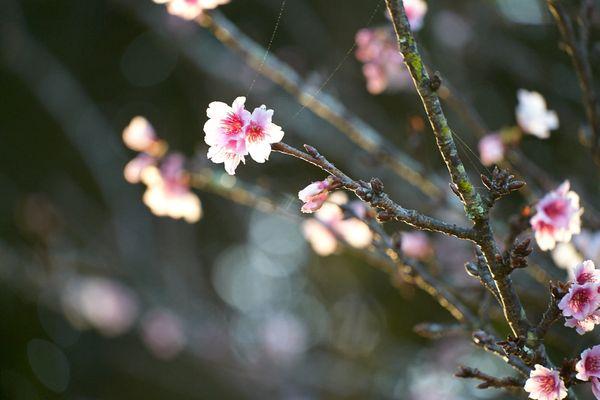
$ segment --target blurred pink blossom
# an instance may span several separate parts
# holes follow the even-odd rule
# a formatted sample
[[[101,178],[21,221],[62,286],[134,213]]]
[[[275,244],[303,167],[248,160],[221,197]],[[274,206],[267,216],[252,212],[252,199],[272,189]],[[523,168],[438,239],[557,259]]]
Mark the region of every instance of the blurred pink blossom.
[[[587,349],[581,353],[580,360],[577,362],[576,367],[577,374],[576,375],[577,379],[584,381],[587,381],[591,378],[600,378],[600,344],[595,346]]]
[[[600,379],[596,378],[597,377],[592,377],[591,380],[591,384],[592,392],[595,397],[597,400],[600,399]]]
[[[581,216],[584,210],[580,208],[579,201],[579,197],[575,192],[570,190],[570,186],[569,181],[564,181],[557,189],[546,194],[538,203],[536,207],[536,213],[531,219],[531,225],[535,233],[535,237],[539,247],[543,250],[550,250],[554,248],[557,242],[569,242],[573,234],[580,233]]]
[[[482,164],[486,166],[490,166],[498,163],[503,160],[505,155],[506,147],[502,140],[502,135],[495,133],[484,136],[479,142],[478,147]]]
[[[567,397],[567,391],[564,383],[560,377],[559,372],[555,370],[547,368],[539,364],[536,364],[534,370],[530,371],[530,376],[525,383],[524,390],[529,393],[529,398],[543,400],[560,400]]]
[[[428,236],[424,232],[416,231],[402,233],[401,242],[401,252],[407,256],[421,260],[426,259],[431,256],[433,252],[433,248]]]
[[[565,317],[572,317],[578,320],[582,320],[588,317],[597,309],[600,304],[600,295],[598,292],[598,284],[588,283],[581,285],[574,283],[570,288],[568,293],[562,298],[558,305]]]
[[[171,311],[166,309],[154,309],[144,315],[141,325],[142,333],[142,338],[145,344],[156,357],[167,360],[174,358],[185,346],[186,340],[181,319]]]
[[[355,39],[357,47],[356,54],[356,58],[363,63],[363,73],[367,81],[367,90],[372,94],[379,94],[387,90],[400,90],[412,87],[412,80],[408,71],[403,62],[403,57],[398,50],[396,40],[390,27],[383,27],[381,28],[365,28],[357,32]]]
[[[559,128],[559,121],[556,112],[551,110],[547,110],[546,102],[543,96],[538,92],[521,89],[517,92],[518,104],[516,108],[516,115],[517,121],[523,132],[533,135],[541,139],[547,139],[550,135],[550,131]]]
[[[123,131],[122,138],[127,147],[135,151],[150,153],[153,146],[159,142],[154,129],[147,119],[140,116],[136,116],[131,121],[127,127]]]
[[[63,294],[63,307],[68,318],[76,324],[87,325],[95,328],[103,334],[111,337],[125,333],[131,328],[138,314],[138,303],[136,295],[128,288],[118,282],[105,278],[81,278],[68,283]]]
[[[363,203],[358,201],[347,203],[348,199],[342,192],[335,192],[329,196],[328,200],[323,205],[315,214],[315,217],[304,221],[302,227],[304,236],[309,242],[316,253],[323,256],[329,255],[335,252],[338,246],[338,238],[341,239],[351,246],[357,248],[365,248],[369,246],[374,238],[369,226],[359,219],[353,217],[345,219],[344,213],[340,205],[346,205],[358,215],[366,215],[366,210],[359,209],[365,207]]]
[[[584,230],[578,235],[573,238],[573,242],[577,248],[584,256],[586,258],[594,260],[600,260],[600,231],[592,232],[588,230]]]
[[[409,20],[410,26],[413,31],[417,31],[421,29],[423,25],[424,18],[426,14],[428,9],[427,4],[424,0],[403,0],[403,2],[408,20]]]
[[[126,180],[130,183],[135,184],[141,182],[142,176],[147,167],[155,165],[157,161],[155,158],[144,153],[141,153],[133,159],[127,163],[124,169],[124,176]]]
[[[142,174],[142,181],[147,185],[147,189],[143,197],[143,201],[156,216],[167,216],[176,219],[182,218],[190,223],[197,222],[200,218],[202,213],[200,199],[190,190],[188,173],[184,170],[184,163],[185,159],[182,155],[174,153],[166,157],[162,162],[160,167],[152,166],[146,168]]]
[[[301,320],[289,313],[279,313],[275,314],[271,314],[265,322],[262,331],[262,341],[266,352],[274,361],[289,362],[300,356],[306,350],[308,335],[307,329]]]
[[[205,10],[209,9],[213,9],[221,5],[229,3],[230,0],[152,0],[156,3],[161,4],[167,4],[167,9],[170,14],[189,20],[196,18]]]

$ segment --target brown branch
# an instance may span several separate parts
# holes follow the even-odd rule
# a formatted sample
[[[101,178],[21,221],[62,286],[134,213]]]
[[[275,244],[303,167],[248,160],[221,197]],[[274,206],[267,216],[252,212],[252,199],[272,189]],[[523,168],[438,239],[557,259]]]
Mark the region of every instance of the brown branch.
[[[422,214],[415,210],[405,208],[392,201],[387,194],[382,192],[378,193],[372,189],[371,185],[364,182],[360,182],[351,178],[332,164],[313,147],[305,145],[305,147],[309,153],[304,152],[282,142],[271,145],[273,150],[300,159],[316,166],[329,173],[339,180],[341,186],[353,192],[362,200],[366,202],[375,208],[381,210],[380,215],[385,214],[387,218],[401,221],[421,230],[439,232],[465,240],[474,241],[473,229],[461,227],[455,224],[450,224]]]
[[[458,372],[454,374],[456,377],[468,379],[474,379],[482,381],[477,387],[481,389],[493,388],[516,389],[521,389],[525,382],[522,378],[509,377],[499,378],[486,374],[477,369],[464,366],[460,366]]]

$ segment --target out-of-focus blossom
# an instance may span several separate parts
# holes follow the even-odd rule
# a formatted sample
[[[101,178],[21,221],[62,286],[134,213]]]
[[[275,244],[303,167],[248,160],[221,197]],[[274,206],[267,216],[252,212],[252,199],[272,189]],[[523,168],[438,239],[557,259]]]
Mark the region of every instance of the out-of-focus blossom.
[[[550,135],[550,130],[558,129],[559,121],[556,112],[551,110],[547,110],[546,102],[543,96],[537,92],[520,89],[517,94],[518,100],[518,104],[516,108],[516,116],[518,124],[524,132],[535,136],[542,139],[547,139]]]
[[[592,378],[591,379],[591,384],[592,392],[596,399],[600,399],[600,379],[594,377]]]
[[[574,273],[574,280],[577,284],[582,285],[589,283],[600,283],[600,270],[596,269],[594,262],[590,260],[586,260],[576,266]]]
[[[546,194],[538,203],[536,207],[536,213],[531,220],[531,225],[535,233],[535,237],[539,247],[543,250],[550,250],[554,248],[557,242],[569,242],[573,234],[580,233],[581,216],[584,210],[580,208],[579,201],[579,197],[575,192],[570,190],[570,186],[569,181],[564,181],[557,189]]]
[[[274,361],[287,362],[292,361],[299,356],[305,351],[307,346],[308,332],[302,321],[293,315],[288,313],[279,313],[275,314],[271,314],[265,322],[262,331],[262,341],[266,352]]]
[[[341,192],[335,192],[330,195],[328,199],[316,213],[314,217],[303,222],[303,233],[305,237],[309,242],[316,253],[323,256],[329,255],[336,251],[338,246],[338,238],[343,240],[351,246],[357,248],[364,248],[369,246],[373,240],[373,235],[369,227],[362,221],[356,217],[345,218],[343,210],[340,206],[344,205],[350,209],[358,216],[366,214],[366,210],[359,209],[366,207],[363,203],[358,201],[347,203],[347,197]]]
[[[576,332],[580,335],[582,335],[593,330],[596,325],[600,324],[600,311],[596,311],[587,317],[583,319],[579,320],[575,318],[566,318],[564,326],[576,329]]]
[[[165,309],[155,309],[144,315],[141,325],[142,333],[142,338],[145,344],[156,357],[167,360],[174,358],[185,347],[186,341],[182,322],[179,317],[169,310]]]
[[[150,166],[154,166],[157,162],[155,158],[144,153],[141,153],[133,159],[127,163],[124,169],[124,176],[126,180],[130,183],[135,184],[141,182],[142,177],[145,170]]]
[[[138,303],[137,298],[131,290],[118,282],[104,278],[82,278],[69,283],[63,293],[62,303],[68,318],[75,323],[93,327],[105,335],[111,337],[125,333],[131,328],[138,314]]]
[[[429,258],[433,252],[433,248],[428,236],[424,232],[416,231],[402,233],[401,241],[401,252],[407,256],[421,260]]]
[[[577,248],[583,255],[586,259],[599,260],[600,258],[600,231],[594,232],[587,230],[583,230],[580,234],[573,237],[573,242]]]
[[[298,198],[304,203],[300,210],[304,213],[312,213],[320,209],[323,204],[327,199],[329,195],[329,190],[331,187],[331,179],[328,178],[322,181],[313,182],[300,191],[298,193]]]
[[[503,143],[502,136],[499,134],[496,133],[487,135],[480,140],[478,146],[480,157],[482,164],[486,166],[490,166],[498,163],[504,159],[506,148],[505,144]]]
[[[249,154],[254,161],[262,163],[268,160],[271,150],[271,144],[279,142],[283,139],[284,133],[281,127],[271,122],[274,111],[266,108],[263,104],[261,107],[255,108],[245,129],[246,146]]]
[[[529,393],[529,398],[541,400],[559,400],[564,399],[567,395],[567,391],[564,383],[560,377],[559,372],[555,370],[547,368],[539,364],[535,364],[535,369],[530,372],[530,376],[525,383],[524,390]]]
[[[197,222],[201,216],[201,204],[199,198],[190,190],[189,181],[189,177],[184,168],[184,157],[179,154],[171,154],[165,158],[159,167],[153,166],[147,167],[142,174],[142,181],[147,185],[147,189],[143,197],[143,201],[151,210],[156,216],[167,216],[176,219],[182,218],[190,223]]]
[[[123,131],[122,138],[127,147],[135,151],[142,152],[151,153],[151,149],[159,142],[154,129],[147,119],[140,116],[136,116],[131,121],[127,127]]]
[[[596,345],[595,347],[589,348],[582,352],[579,360],[576,365],[576,372],[577,370],[576,378],[583,381],[587,381],[591,378],[600,378],[600,345]]]
[[[588,317],[597,309],[600,304],[600,295],[598,292],[598,284],[591,283],[587,283],[583,285],[573,284],[568,292],[561,300],[558,305],[559,308],[565,317],[572,317],[578,320],[582,320]]]
[[[363,73],[367,81],[367,90],[372,94],[379,94],[387,90],[395,91],[412,87],[412,80],[408,71],[403,62],[403,57],[398,50],[396,41],[393,35],[393,31],[387,27],[380,28],[365,28],[357,32],[355,39],[357,47],[356,54],[356,58],[363,63]]]
[[[575,267],[583,261],[582,257],[572,243],[558,243],[552,251],[551,254],[554,263],[560,268],[564,269],[568,272],[570,280],[574,278]]]
[[[245,108],[246,97],[237,97],[231,106],[219,101],[210,103],[207,111],[208,121],[204,124],[205,141],[209,146],[207,157],[216,163],[224,163],[225,169],[230,175],[234,175],[236,169],[240,162],[245,163],[245,156],[249,154],[256,161],[262,163],[268,160],[271,150],[271,144],[279,142],[283,137],[284,133],[280,127],[272,122],[273,110],[268,110],[264,105],[255,109],[252,114]]]
[[[403,0],[403,2],[407,17],[409,21],[411,29],[414,31],[418,31],[422,28],[424,19],[428,9],[427,4],[424,0]]]
[[[163,4],[167,4],[167,9],[170,14],[189,20],[193,19],[199,16],[204,10],[213,9],[221,5],[229,3],[230,0],[152,0],[156,3]]]

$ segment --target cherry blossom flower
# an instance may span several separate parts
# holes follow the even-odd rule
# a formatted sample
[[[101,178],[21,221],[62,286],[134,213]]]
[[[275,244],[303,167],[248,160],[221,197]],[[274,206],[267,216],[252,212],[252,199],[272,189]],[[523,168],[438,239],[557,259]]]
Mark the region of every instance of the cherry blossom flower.
[[[412,80],[408,71],[403,62],[403,55],[398,51],[396,41],[393,35],[393,31],[388,27],[380,28],[365,28],[357,32],[355,39],[357,47],[356,54],[356,58],[363,63],[363,73],[367,81],[367,90],[372,94],[379,94],[387,90],[395,91],[410,88],[412,87]]]
[[[124,176],[127,181],[132,184],[135,184],[140,182],[146,168],[150,167],[155,165],[157,161],[155,158],[144,153],[141,153],[133,159],[127,163],[124,169]]]
[[[179,154],[171,154],[165,158],[159,167],[153,166],[147,167],[142,174],[142,181],[147,185],[147,189],[143,197],[143,201],[151,210],[156,216],[167,216],[176,219],[182,218],[190,223],[197,222],[201,216],[201,205],[198,197],[190,191],[188,174],[184,169],[184,157]]]
[[[580,320],[575,318],[566,318],[564,326],[576,329],[576,332],[580,335],[582,335],[593,330],[596,325],[600,324],[600,311],[596,311],[592,313],[592,314],[585,318]]]
[[[572,317],[578,320],[582,320],[586,318],[596,310],[600,304],[600,295],[598,292],[598,284],[592,283],[587,283],[583,285],[574,284],[570,287],[569,291],[561,300],[558,305],[565,317]]]
[[[487,135],[480,140],[478,145],[480,156],[481,161],[483,165],[488,166],[498,163],[503,160],[505,155],[506,147],[503,142],[502,137],[500,134],[495,133]]]
[[[349,203],[346,195],[341,192],[334,192],[316,213],[314,218],[309,219],[303,222],[302,230],[305,237],[309,242],[316,253],[322,256],[326,256],[335,252],[338,247],[338,239],[341,239],[351,246],[357,248],[364,248],[369,246],[373,239],[373,235],[370,229],[364,222],[357,218],[345,218],[341,205],[345,205],[352,210],[357,216],[361,216],[361,212],[366,214],[364,203],[358,201]]]
[[[577,370],[576,378],[583,381],[587,381],[591,378],[600,378],[600,345],[596,345],[595,347],[589,348],[582,352],[579,360],[576,365],[576,372]]]
[[[267,108],[263,105],[254,110],[246,127],[245,132],[246,147],[249,154],[253,160],[259,163],[263,163],[268,160],[271,150],[271,144],[279,142],[283,139],[284,133],[281,127],[271,122],[274,111]]]
[[[593,377],[592,379],[591,377],[591,382],[592,392],[596,399],[600,399],[600,379]]]
[[[329,195],[329,191],[331,187],[331,179],[328,178],[322,181],[314,182],[307,186],[298,193],[298,198],[305,203],[300,210],[304,213],[312,213],[320,209],[323,204],[327,199]]]
[[[184,349],[186,342],[186,338],[183,329],[183,324],[180,318],[168,309],[154,309],[145,314],[141,323],[141,333],[144,343],[156,357],[166,360],[170,360]]]
[[[262,163],[268,160],[271,150],[271,144],[282,140],[284,133],[280,127],[272,122],[273,110],[269,110],[264,105],[255,109],[252,113],[245,109],[246,97],[237,97],[231,106],[221,102],[211,102],[206,112],[209,119],[204,125],[205,141],[209,146],[207,157],[216,163],[224,163],[225,169],[230,175],[234,175],[236,169],[240,162],[245,163],[245,156],[249,154],[256,162]]]
[[[204,10],[213,9],[221,5],[229,3],[230,0],[152,0],[156,3],[161,4],[167,4],[167,9],[170,14],[189,20],[193,19],[199,16]]]
[[[590,260],[587,260],[576,266],[574,273],[575,281],[578,285],[583,285],[587,283],[600,283],[600,270],[596,269],[594,262]]]
[[[559,372],[555,370],[547,368],[539,364],[535,364],[535,369],[530,372],[530,376],[525,383],[524,390],[529,393],[529,398],[541,400],[560,400],[567,397],[567,391],[564,383],[560,377]]]
[[[426,14],[428,9],[427,4],[424,0],[403,0],[403,2],[408,20],[409,20],[410,26],[413,31],[417,31],[421,29],[423,25],[424,18]]]
[[[518,100],[518,104],[516,108],[516,116],[518,124],[524,132],[535,136],[541,139],[547,139],[550,135],[550,131],[559,128],[559,121],[556,112],[551,110],[547,110],[546,102],[543,96],[537,92],[520,89],[517,94]]]
[[[535,234],[536,241],[542,250],[550,250],[554,248],[557,242],[569,242],[573,234],[580,233],[581,216],[584,210],[580,208],[579,201],[579,197],[575,192],[570,190],[570,186],[569,181],[566,181],[555,190],[545,195],[538,203],[536,207],[537,212],[530,221]]]
[[[430,241],[427,235],[423,232],[417,231],[412,232],[406,232],[402,234],[401,241],[401,252],[407,256],[421,260],[426,259],[432,255],[433,249]]]

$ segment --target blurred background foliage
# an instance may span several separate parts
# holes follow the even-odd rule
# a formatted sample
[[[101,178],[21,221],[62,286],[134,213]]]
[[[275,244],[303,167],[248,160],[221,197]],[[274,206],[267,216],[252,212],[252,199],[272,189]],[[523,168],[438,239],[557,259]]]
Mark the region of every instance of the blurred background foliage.
[[[389,278],[351,251],[319,259],[301,237],[298,222],[252,210],[209,193],[200,193],[205,215],[197,225],[153,217],[141,202],[142,188],[126,184],[121,171],[131,155],[120,142],[120,132],[134,115],[145,115],[172,147],[190,156],[205,153],[202,130],[209,101],[228,101],[246,93],[256,73],[203,28],[167,15],[164,8],[147,0],[6,0],[1,18],[0,200],[0,397],[10,399],[205,399],[222,398],[353,399],[374,398],[419,399],[505,398],[502,392],[476,390],[473,383],[452,378],[456,366],[463,361],[502,375],[510,371],[497,360],[474,348],[461,336],[430,342],[412,332],[416,324],[429,321],[452,322],[448,314],[424,293]],[[441,72],[475,107],[491,130],[513,125],[517,88],[540,91],[560,117],[562,127],[547,141],[525,138],[522,151],[559,180],[567,178],[592,199],[599,198],[598,174],[578,137],[583,118],[578,86],[567,56],[558,47],[558,32],[541,0],[460,1],[429,1],[429,12],[418,36],[430,65]],[[271,50],[317,88],[335,70],[325,90],[425,165],[428,174],[446,179],[428,127],[421,129],[422,107],[413,91],[373,96],[367,93],[360,65],[348,51],[377,5],[372,26],[387,23],[379,1],[290,0]],[[282,125],[291,144],[311,143],[356,177],[380,176],[393,196],[406,206],[446,215],[328,124],[300,106],[290,95],[260,76],[247,101],[251,108],[263,103],[275,109],[275,122]],[[278,193],[291,211],[300,206],[293,194],[321,172],[275,154],[266,166],[250,163],[235,176]],[[257,43],[268,43],[280,6],[279,0],[234,0],[220,10]],[[119,313],[94,296],[93,304],[119,314],[126,305],[130,311],[114,332],[81,322],[68,308],[73,290],[80,302],[85,284],[98,285],[115,296]],[[452,240],[434,237],[442,275],[461,289],[478,293],[463,271],[463,262],[473,256],[470,249]],[[151,310],[161,310],[171,317],[170,351],[154,347],[144,332]],[[451,124],[467,145],[460,148],[474,177],[485,170],[468,148],[476,149],[476,138],[457,114],[449,113]],[[516,195],[497,210],[499,221],[517,210],[523,200]],[[522,279],[543,294],[543,287],[528,275]],[[550,268],[549,276],[563,277],[563,272]],[[593,52],[593,65],[600,65],[597,52]],[[532,314],[541,311],[542,304],[532,306]]]

